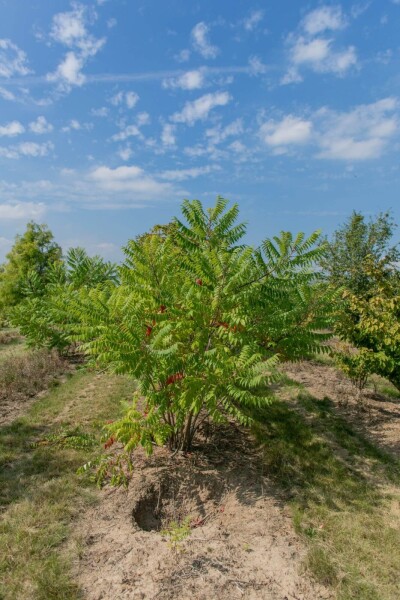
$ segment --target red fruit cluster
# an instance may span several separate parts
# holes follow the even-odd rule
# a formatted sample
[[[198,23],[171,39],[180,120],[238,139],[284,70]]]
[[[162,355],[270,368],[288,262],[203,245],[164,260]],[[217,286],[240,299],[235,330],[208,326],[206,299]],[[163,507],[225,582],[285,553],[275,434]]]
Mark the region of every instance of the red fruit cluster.
[[[115,437],[113,436],[111,436],[106,442],[104,445],[104,448],[107,449],[111,447],[116,441]]]
[[[178,372],[168,377],[165,383],[165,385],[170,385],[184,378],[184,374],[180,372]]]
[[[198,279],[200,278],[196,279],[196,284],[200,286],[204,285],[203,284],[202,279]]]
[[[224,322],[214,322],[213,325],[215,327],[222,327],[226,329],[230,328],[229,327],[228,323]]]

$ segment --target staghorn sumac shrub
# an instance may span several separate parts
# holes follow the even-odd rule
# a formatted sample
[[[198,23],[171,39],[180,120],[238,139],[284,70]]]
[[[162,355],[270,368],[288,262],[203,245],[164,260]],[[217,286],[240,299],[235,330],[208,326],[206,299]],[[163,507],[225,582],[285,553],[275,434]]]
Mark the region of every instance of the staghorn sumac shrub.
[[[325,251],[317,232],[306,239],[303,233],[294,237],[288,232],[265,242],[257,249],[241,243],[246,225],[237,222],[238,207],[219,197],[213,208],[205,209],[198,200],[184,202],[182,206],[183,217],[129,242],[125,249],[125,260],[120,269],[120,284],[111,290],[100,287],[82,290],[69,302],[71,337],[92,361],[116,373],[127,373],[138,380],[138,395],[133,407],[128,409],[122,419],[107,426],[109,436],[122,443],[128,453],[139,444],[151,452],[154,444],[167,444],[171,450],[189,450],[204,418],[217,422],[225,421],[230,415],[243,424],[249,423],[252,407],[268,404],[271,398],[268,384],[277,377],[276,366],[281,358],[297,358],[316,350],[326,334],[320,333],[327,324],[332,300],[325,286],[321,286],[315,265]]]

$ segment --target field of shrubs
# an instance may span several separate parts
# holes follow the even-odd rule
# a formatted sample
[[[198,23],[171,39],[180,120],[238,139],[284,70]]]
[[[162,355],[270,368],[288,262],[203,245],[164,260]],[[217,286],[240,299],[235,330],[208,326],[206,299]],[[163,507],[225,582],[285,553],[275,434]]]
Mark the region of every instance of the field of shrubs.
[[[192,598],[392,600],[399,598],[400,542],[400,255],[394,240],[395,226],[389,213],[368,220],[357,212],[328,240],[319,231],[308,236],[283,232],[255,248],[242,241],[247,228],[239,220],[239,208],[220,198],[207,210],[199,201],[184,201],[179,217],[127,242],[123,264],[115,265],[76,247],[63,254],[48,228],[32,222],[16,241],[0,271],[0,599]]]

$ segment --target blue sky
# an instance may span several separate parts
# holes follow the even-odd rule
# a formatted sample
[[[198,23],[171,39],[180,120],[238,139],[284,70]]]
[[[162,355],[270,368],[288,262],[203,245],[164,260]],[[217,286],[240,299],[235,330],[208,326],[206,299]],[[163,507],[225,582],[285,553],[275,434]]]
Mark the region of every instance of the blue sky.
[[[119,260],[121,247],[128,239],[177,214],[182,198],[198,198],[210,205],[218,193],[240,204],[242,218],[248,222],[248,242],[254,243],[283,229],[310,231],[318,227],[328,234],[355,209],[371,214],[391,208],[399,220],[400,0],[363,0],[338,3],[236,0],[231,2],[167,0],[93,0],[85,3],[56,0],[0,0],[0,261],[28,220],[48,223],[62,246],[83,245],[91,252]]]

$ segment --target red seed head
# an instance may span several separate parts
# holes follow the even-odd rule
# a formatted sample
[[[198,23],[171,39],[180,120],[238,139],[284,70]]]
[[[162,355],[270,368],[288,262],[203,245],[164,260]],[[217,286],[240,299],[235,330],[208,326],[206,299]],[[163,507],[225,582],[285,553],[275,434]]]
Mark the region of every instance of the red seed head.
[[[196,278],[196,284],[200,286],[204,285],[203,284],[202,279],[198,278],[197,280]]]

